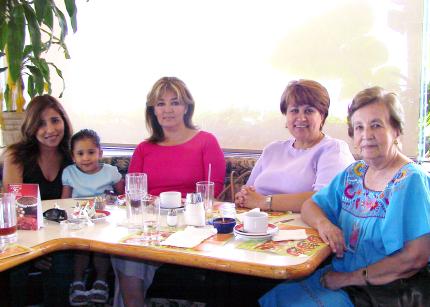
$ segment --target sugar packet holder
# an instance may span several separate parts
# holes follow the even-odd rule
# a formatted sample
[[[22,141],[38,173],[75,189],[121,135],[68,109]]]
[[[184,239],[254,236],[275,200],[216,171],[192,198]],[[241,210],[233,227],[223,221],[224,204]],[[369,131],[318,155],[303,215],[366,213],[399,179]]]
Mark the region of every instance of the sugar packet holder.
[[[202,202],[198,203],[189,203],[185,205],[185,210],[184,214],[185,218],[185,222],[187,225],[200,227],[201,226],[205,226],[205,212],[204,207]]]

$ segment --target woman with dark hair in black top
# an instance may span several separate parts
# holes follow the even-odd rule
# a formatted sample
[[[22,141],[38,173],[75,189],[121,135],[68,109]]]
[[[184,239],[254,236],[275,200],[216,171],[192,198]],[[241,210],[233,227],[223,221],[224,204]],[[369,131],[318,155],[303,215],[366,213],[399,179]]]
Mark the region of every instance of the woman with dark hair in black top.
[[[49,199],[60,199],[62,189],[61,178],[62,170],[68,165],[72,163],[69,147],[72,129],[69,119],[63,107],[54,97],[47,95],[35,97],[29,104],[26,111],[26,115],[21,129],[22,137],[20,141],[8,147],[5,153],[3,173],[3,186],[6,191],[8,184],[15,183],[34,183],[39,184],[42,200]]]
[[[4,155],[3,180],[3,187],[6,191],[9,184],[24,183],[31,183],[38,184],[42,200],[53,199],[60,199],[62,190],[62,173],[64,168],[72,163],[69,147],[71,136],[73,132],[69,119],[62,105],[53,97],[48,95],[34,97],[26,109],[26,115],[21,128],[22,137],[20,141],[8,147]],[[62,306],[67,305],[68,297],[68,288],[72,275],[72,265],[70,252],[65,251],[55,253],[37,260],[34,265],[43,272],[44,306]],[[11,306],[25,306],[27,297],[25,291],[27,284],[30,265],[25,264],[10,270]]]

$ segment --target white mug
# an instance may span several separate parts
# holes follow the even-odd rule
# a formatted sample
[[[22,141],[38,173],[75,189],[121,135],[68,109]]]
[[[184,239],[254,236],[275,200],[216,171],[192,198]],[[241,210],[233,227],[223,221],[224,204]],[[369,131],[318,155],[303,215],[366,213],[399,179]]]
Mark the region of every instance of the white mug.
[[[251,212],[246,212],[243,216],[243,220],[244,230],[245,232],[254,233],[267,233],[268,225],[268,214],[265,212],[259,212],[249,211]]]
[[[161,207],[165,208],[169,208],[169,209],[173,208],[177,208],[181,206],[181,194],[180,192],[172,191],[166,191],[168,192],[164,192],[160,193],[160,197]]]

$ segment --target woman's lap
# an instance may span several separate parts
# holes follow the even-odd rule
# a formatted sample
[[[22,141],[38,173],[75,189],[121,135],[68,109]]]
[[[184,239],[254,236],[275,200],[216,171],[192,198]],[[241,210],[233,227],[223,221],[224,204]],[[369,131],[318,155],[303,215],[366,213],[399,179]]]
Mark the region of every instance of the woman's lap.
[[[263,296],[259,301],[261,306],[298,306],[302,307],[327,306],[354,306],[349,298],[348,294],[344,290],[333,291],[323,287],[320,282],[320,279],[328,267],[324,267],[305,279],[298,281],[287,281],[277,286]]]
[[[124,306],[124,304],[121,293],[120,288],[118,277],[119,273],[131,277],[135,277],[142,280],[142,291],[145,295],[147,291],[153,280],[156,271],[160,265],[159,263],[148,261],[144,261],[132,260],[124,257],[112,256],[111,258],[112,266],[114,270],[115,274],[115,282],[114,307],[120,307]]]
[[[154,275],[160,264],[156,262],[132,260],[124,257],[112,256],[111,260],[113,268],[118,271],[127,276],[137,277],[138,278],[147,281],[149,280],[152,281]]]

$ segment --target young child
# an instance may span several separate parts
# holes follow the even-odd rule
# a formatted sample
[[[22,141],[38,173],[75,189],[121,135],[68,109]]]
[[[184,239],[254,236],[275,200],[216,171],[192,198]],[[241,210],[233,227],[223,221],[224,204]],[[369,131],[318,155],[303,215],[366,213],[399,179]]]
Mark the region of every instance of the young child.
[[[119,194],[124,194],[124,182],[116,167],[106,164],[98,163],[103,153],[100,144],[100,139],[95,131],[88,129],[84,129],[74,134],[71,140],[71,145],[72,157],[75,164],[71,165],[64,169],[62,176],[63,189],[61,198],[98,196],[106,190],[112,190],[112,188]],[[84,280],[84,272],[88,265],[90,260],[90,253],[81,251],[75,252],[74,275],[74,280],[71,285],[69,299],[70,305],[75,306],[87,305],[88,302],[99,303],[106,303],[109,296],[109,290],[107,282],[106,284],[107,273],[110,267],[110,259],[108,255],[94,253],[93,257],[93,261],[96,273],[96,278],[91,290],[86,291]]]

